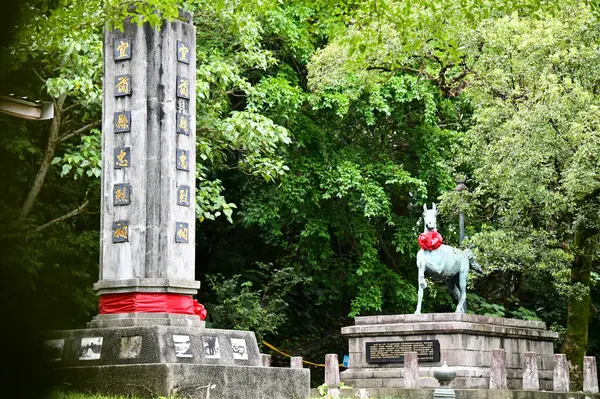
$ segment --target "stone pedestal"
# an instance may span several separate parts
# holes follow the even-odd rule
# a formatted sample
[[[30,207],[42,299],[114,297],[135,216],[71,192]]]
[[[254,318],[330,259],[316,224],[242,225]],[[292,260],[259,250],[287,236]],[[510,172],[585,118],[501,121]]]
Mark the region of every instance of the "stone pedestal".
[[[492,349],[504,349],[506,354],[507,382],[509,389],[522,389],[524,352],[536,352],[540,361],[539,367],[540,389],[553,390],[553,341],[557,338],[557,334],[546,330],[545,323],[541,322],[452,313],[441,314],[365,316],[355,318],[355,326],[342,328],[342,335],[348,338],[350,359],[348,369],[341,373],[341,380],[347,385],[357,388],[405,388],[404,366],[401,358],[391,361],[384,359],[373,359],[374,354],[367,352],[368,347],[373,348],[373,343],[389,343],[377,348],[389,348],[392,352],[401,348],[418,348],[420,387],[425,388],[439,386],[433,375],[433,370],[445,361],[456,373],[456,377],[450,386],[454,388],[489,388]],[[439,343],[439,359],[435,359],[434,352]],[[414,341],[428,341],[426,346]],[[422,350],[430,350],[423,358]]]
[[[205,398],[207,389],[211,390],[210,397],[226,399],[235,398],[309,398],[310,371],[306,369],[274,368],[263,366],[255,336],[253,332],[178,326],[135,326],[137,327],[93,328],[76,330],[46,332],[48,353],[66,383],[72,388],[107,394],[152,395],[156,397],[177,394],[190,398]]]

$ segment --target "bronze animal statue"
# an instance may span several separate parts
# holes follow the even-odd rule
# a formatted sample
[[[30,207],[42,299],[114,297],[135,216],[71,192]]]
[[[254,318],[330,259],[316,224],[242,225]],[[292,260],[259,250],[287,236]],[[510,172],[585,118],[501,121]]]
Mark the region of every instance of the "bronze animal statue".
[[[421,310],[423,295],[423,291],[427,286],[425,278],[425,272],[426,270],[432,279],[445,281],[447,289],[456,297],[458,303],[456,309],[456,313],[466,313],[467,306],[466,299],[466,287],[469,270],[473,270],[481,274],[484,274],[479,264],[475,261],[473,253],[470,249],[461,250],[447,245],[442,244],[436,249],[429,250],[425,249],[421,249],[417,255],[418,279],[418,302],[415,314],[420,314]],[[437,223],[436,218],[438,213],[434,202],[432,209],[427,209],[427,205],[423,206],[424,234],[434,231],[437,232]]]

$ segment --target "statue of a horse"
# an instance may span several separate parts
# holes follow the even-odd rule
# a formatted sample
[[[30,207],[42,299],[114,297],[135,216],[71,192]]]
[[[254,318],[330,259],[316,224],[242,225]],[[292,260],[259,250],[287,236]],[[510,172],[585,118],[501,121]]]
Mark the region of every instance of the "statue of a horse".
[[[418,279],[419,286],[418,291],[418,303],[415,313],[420,315],[423,295],[423,291],[427,286],[425,278],[425,270],[435,280],[441,280],[445,281],[447,287],[450,292],[455,295],[458,302],[456,309],[456,313],[465,313],[467,308],[466,299],[466,287],[468,274],[471,269],[479,273],[483,274],[481,267],[475,260],[472,251],[468,249],[463,250],[457,249],[447,245],[442,244],[439,248],[432,250],[427,250],[421,249],[417,255]],[[427,205],[424,205],[423,220],[424,218],[424,233],[434,230],[437,231],[436,217],[438,212],[434,203],[431,209],[427,209]]]

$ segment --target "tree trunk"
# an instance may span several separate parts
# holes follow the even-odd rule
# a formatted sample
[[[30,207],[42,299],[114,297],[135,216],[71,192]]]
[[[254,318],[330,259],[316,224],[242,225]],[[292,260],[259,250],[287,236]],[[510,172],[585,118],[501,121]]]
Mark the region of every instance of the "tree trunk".
[[[52,119],[45,153],[31,188],[23,205],[20,212],[19,218],[23,219],[28,216],[41,190],[48,171],[55,154],[56,148],[60,142],[59,137],[59,133],[61,121],[62,111],[66,96],[62,94],[55,102],[55,114],[53,119]]]
[[[592,261],[592,257],[591,253],[593,249],[589,239],[593,235],[591,231],[578,228],[575,233],[574,248],[576,255],[571,268],[571,280],[572,284],[583,288],[584,292],[582,294],[578,288],[577,295],[571,295],[568,300],[568,309],[567,332],[566,338],[563,347],[563,351],[567,356],[570,363],[570,378],[575,384],[576,390],[581,390],[583,383],[583,376],[582,371],[583,357],[587,354],[588,338],[588,328],[590,316],[590,282]]]

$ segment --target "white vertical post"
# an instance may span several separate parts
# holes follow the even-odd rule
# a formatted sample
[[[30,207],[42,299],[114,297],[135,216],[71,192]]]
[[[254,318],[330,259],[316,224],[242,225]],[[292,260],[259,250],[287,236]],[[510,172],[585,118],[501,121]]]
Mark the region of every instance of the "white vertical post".
[[[405,388],[410,388],[414,389],[419,388],[419,375],[418,356],[417,352],[404,352],[404,384]]]
[[[491,354],[491,361],[490,376],[489,389],[507,389],[507,381],[506,358],[506,353],[504,349],[492,349]]]
[[[523,383],[523,390],[539,391],[539,380],[537,360],[537,352],[525,352],[524,355]]]
[[[340,384],[340,378],[338,354],[326,354],[325,359],[325,384],[330,388],[338,388]]]
[[[565,354],[554,354],[553,386],[553,392],[569,392],[569,365]]]

